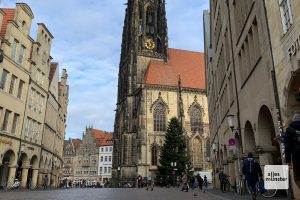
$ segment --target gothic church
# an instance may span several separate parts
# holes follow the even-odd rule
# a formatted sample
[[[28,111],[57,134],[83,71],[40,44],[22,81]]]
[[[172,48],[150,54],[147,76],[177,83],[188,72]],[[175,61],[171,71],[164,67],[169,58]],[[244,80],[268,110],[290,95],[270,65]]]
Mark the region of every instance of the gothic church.
[[[127,182],[134,181],[138,175],[145,176],[151,173],[154,177],[158,166],[160,150],[163,144],[168,121],[173,117],[181,118],[187,139],[195,171],[208,169],[209,165],[206,161],[207,152],[206,145],[209,136],[207,102],[205,86],[205,69],[203,53],[168,48],[168,34],[165,4],[165,0],[128,0],[123,31],[121,56],[119,70],[118,93],[114,132],[113,173],[113,178],[121,182]]]

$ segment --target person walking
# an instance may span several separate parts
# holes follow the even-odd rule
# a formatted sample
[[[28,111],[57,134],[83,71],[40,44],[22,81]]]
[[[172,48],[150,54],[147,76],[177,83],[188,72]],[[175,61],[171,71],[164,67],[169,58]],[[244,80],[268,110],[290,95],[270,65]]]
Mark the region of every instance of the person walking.
[[[183,185],[181,191],[182,191],[186,190],[184,191],[188,192],[188,178],[185,172],[182,172],[182,183]]]
[[[150,190],[153,191],[153,185],[152,176],[149,174],[147,178],[147,186],[146,190]]]
[[[192,186],[191,184],[193,192],[193,196],[197,196],[196,189],[197,188],[198,188],[199,183],[197,177],[192,176],[192,182],[191,180]]]
[[[247,159],[244,160],[242,171],[246,179],[248,187],[252,197],[252,200],[256,200],[257,195],[257,191],[256,186],[260,178],[262,178],[262,171],[258,161],[257,160],[253,158],[253,154],[251,153],[249,153]]]
[[[137,183],[138,181],[138,188],[142,188],[142,178],[139,174],[138,178]]]
[[[47,189],[48,184],[49,180],[47,173],[44,177],[43,182],[43,188],[44,190]]]
[[[226,176],[224,172],[222,170],[219,175],[220,187],[220,188],[222,192],[226,192],[226,184],[225,186],[226,180]]]
[[[200,190],[202,190],[203,186],[203,180],[200,174],[199,173],[197,177],[198,181],[199,184],[198,185]]]
[[[208,184],[207,177],[208,176],[204,175],[204,179],[203,184],[204,184],[204,188],[203,192],[205,193],[208,187]]]
[[[292,121],[286,130],[285,136],[284,138],[285,148],[286,162],[289,166],[292,171],[293,171],[295,183],[300,187],[300,112],[296,112],[293,117]]]
[[[170,187],[170,178],[171,177],[167,176],[165,181],[167,189],[168,188]]]

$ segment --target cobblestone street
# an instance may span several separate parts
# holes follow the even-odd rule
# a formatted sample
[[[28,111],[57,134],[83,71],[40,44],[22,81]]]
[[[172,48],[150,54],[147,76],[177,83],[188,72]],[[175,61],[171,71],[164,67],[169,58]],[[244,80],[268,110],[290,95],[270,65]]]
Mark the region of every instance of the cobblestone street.
[[[184,200],[197,200],[195,199],[204,200],[233,200],[250,199],[250,196],[240,196],[236,194],[232,193],[221,193],[215,190],[210,190],[205,193],[198,191],[198,196],[194,197],[192,191],[187,193],[178,191],[178,189],[155,188],[154,192],[146,191],[143,189],[76,189],[54,190],[49,190],[45,191],[39,190],[29,191],[25,190],[13,191],[0,191],[0,199],[3,200],[78,200],[84,199],[91,200]]]

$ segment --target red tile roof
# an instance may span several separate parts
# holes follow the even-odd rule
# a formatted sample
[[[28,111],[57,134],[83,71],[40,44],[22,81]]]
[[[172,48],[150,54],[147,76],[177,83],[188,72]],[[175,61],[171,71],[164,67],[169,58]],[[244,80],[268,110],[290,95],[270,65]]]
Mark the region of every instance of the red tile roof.
[[[72,139],[72,142],[75,149],[78,149],[82,143],[82,140],[78,139]]]
[[[109,142],[112,141],[113,137],[112,133],[107,132],[95,129],[90,129],[93,135],[93,136],[97,142],[99,144],[97,145],[104,146],[110,146],[113,145]]]
[[[181,78],[182,87],[187,88],[204,89],[206,88],[205,81],[205,74],[204,53],[182,50],[169,48],[169,57],[168,64],[160,61],[156,61],[152,60],[149,65],[147,71],[145,75],[145,84],[155,85],[172,86],[178,86],[179,74]]]
[[[14,20],[15,13],[15,9],[11,8],[4,8],[6,9],[1,9],[5,12],[5,16],[4,14],[3,19],[1,29],[0,35],[3,37],[5,36],[7,28],[8,22],[8,21],[13,20]]]

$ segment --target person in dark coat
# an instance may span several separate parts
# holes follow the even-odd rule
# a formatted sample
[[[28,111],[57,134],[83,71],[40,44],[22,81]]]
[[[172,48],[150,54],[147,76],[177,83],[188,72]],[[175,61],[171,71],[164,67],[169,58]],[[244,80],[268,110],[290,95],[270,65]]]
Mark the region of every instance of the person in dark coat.
[[[226,176],[222,170],[219,174],[220,187],[222,192],[226,192],[226,185],[225,184],[226,180]]]
[[[257,160],[253,158],[253,154],[249,152],[248,157],[245,161],[244,161],[242,170],[243,174],[244,175],[247,182],[248,187],[251,193],[252,199],[255,200],[256,200],[257,192],[256,186],[260,178],[262,178],[262,171],[258,161]]]
[[[286,163],[291,167],[289,168],[293,168],[294,174],[294,178],[296,183],[300,188],[300,112],[294,113],[293,120],[289,126],[286,130],[285,136],[284,141],[285,139],[285,147]]]
[[[201,176],[200,175],[199,173],[196,178],[197,178],[199,186],[199,189],[202,190],[203,184],[203,180]]]
[[[208,187],[208,182],[207,177],[208,176],[204,175],[204,180],[203,181],[204,187],[204,191],[202,192],[206,193],[205,192]]]

